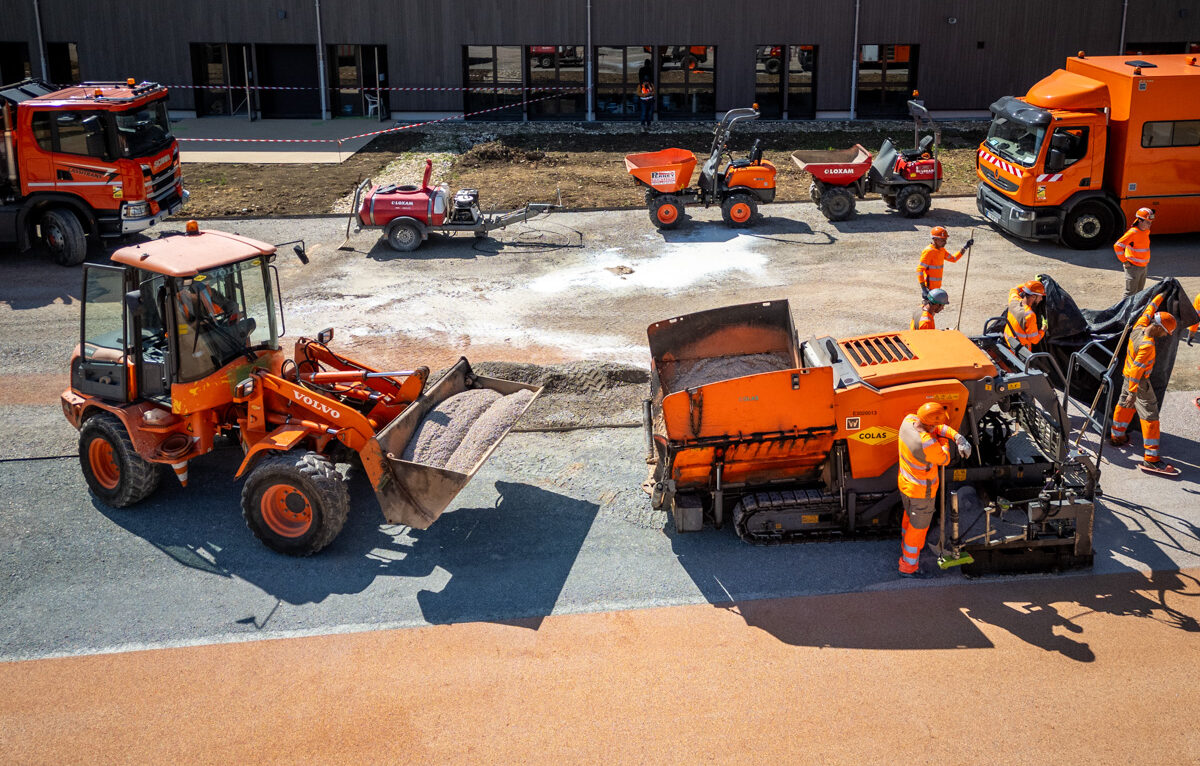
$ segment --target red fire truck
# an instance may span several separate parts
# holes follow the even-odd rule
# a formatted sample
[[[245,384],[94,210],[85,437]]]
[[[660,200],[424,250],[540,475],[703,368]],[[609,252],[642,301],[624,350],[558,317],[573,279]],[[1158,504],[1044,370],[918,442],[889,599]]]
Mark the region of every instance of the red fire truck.
[[[81,263],[86,257],[88,238],[111,238],[142,231],[182,208],[189,195],[183,188],[178,145],[171,133],[166,103],[167,89],[155,83],[136,84],[132,78],[124,83],[92,82],[61,88],[34,79],[0,87],[0,127],[4,128],[0,148],[0,246],[26,250],[39,240],[58,263],[69,266]]]

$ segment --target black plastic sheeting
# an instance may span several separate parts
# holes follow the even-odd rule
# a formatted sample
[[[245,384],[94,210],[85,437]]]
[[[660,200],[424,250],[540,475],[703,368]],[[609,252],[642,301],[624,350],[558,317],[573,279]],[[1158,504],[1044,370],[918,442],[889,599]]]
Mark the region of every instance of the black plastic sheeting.
[[[1047,328],[1044,338],[1032,350],[1049,352],[1065,374],[1072,354],[1082,349],[1090,342],[1096,341],[1110,351],[1117,350],[1117,361],[1110,374],[1115,401],[1123,381],[1123,369],[1128,340],[1116,348],[1128,323],[1135,322],[1149,302],[1161,292],[1165,296],[1160,310],[1171,314],[1177,319],[1177,327],[1173,335],[1156,340],[1156,362],[1149,379],[1160,404],[1164,397],[1174,365],[1180,340],[1185,337],[1188,327],[1198,321],[1197,313],[1178,280],[1171,277],[1152,284],[1141,291],[1105,309],[1080,309],[1074,300],[1057,282],[1047,275],[1038,275],[1046,290],[1046,295],[1036,312],[1046,318]],[[1081,371],[1074,375],[1071,396],[1089,406],[1100,385],[1098,379]],[[1110,360],[1108,354],[1093,349],[1088,355],[1105,364]],[[1063,381],[1054,381],[1060,388]]]

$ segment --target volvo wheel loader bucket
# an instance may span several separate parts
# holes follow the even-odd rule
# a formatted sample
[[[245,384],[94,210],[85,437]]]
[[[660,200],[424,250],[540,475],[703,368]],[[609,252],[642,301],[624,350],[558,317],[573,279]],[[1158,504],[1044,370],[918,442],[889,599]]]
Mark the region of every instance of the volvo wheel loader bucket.
[[[390,523],[406,525],[418,529],[426,529],[439,517],[487,460],[511,428],[512,424],[499,433],[474,466],[466,473],[405,460],[400,458],[425,416],[439,404],[449,398],[470,389],[491,389],[505,396],[523,390],[533,391],[534,396],[521,409],[515,424],[542,391],[540,387],[516,382],[474,375],[467,360],[463,357],[439,380],[426,388],[419,398],[380,431],[364,453],[378,455],[379,466],[367,465],[384,518]]]

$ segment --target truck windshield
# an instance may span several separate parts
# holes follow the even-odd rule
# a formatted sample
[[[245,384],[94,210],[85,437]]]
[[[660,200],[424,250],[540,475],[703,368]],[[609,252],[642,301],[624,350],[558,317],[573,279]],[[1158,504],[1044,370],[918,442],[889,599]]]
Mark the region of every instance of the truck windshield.
[[[277,327],[269,272],[261,257],[205,271],[193,277],[175,279],[176,309],[178,330],[179,380],[190,381],[207,375],[242,356],[259,349],[273,349],[277,347]]]
[[[119,143],[122,156],[131,158],[144,157],[165,149],[171,143],[172,138],[165,100],[158,100],[147,104],[114,114]]]
[[[1015,163],[1028,167],[1032,166],[1038,157],[1045,134],[1045,127],[1029,125],[998,115],[992,121],[985,145],[995,151],[1003,158]]]

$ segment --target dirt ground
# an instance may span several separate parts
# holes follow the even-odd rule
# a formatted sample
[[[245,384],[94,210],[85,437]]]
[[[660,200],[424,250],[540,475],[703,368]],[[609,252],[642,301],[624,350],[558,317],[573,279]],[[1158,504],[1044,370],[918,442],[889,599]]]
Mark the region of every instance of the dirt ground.
[[[642,207],[642,196],[623,166],[624,155],[676,146],[704,155],[712,141],[709,133],[675,133],[658,126],[649,134],[534,133],[504,137],[471,146],[466,151],[446,153],[437,135],[408,132],[380,137],[342,164],[254,165],[188,163],[183,171],[191,196],[189,215],[201,218],[235,216],[314,215],[349,208],[344,199],[363,178],[411,183],[419,181],[425,155],[435,156],[435,182],[446,182],[452,189],[473,188],[481,191],[481,205],[487,210],[515,209],[531,201],[553,201],[560,190],[566,209]],[[747,153],[756,137],[762,138],[765,157],[777,166],[778,202],[807,202],[810,178],[791,162],[790,152],[801,149],[845,149],[858,142],[875,152],[886,134],[862,132],[850,135],[839,132],[755,133],[745,131],[734,136],[732,150],[739,158]],[[975,149],[984,133],[944,132],[942,158],[945,179],[940,195],[953,196],[973,193]],[[911,141],[904,132],[892,136],[903,145]]]

